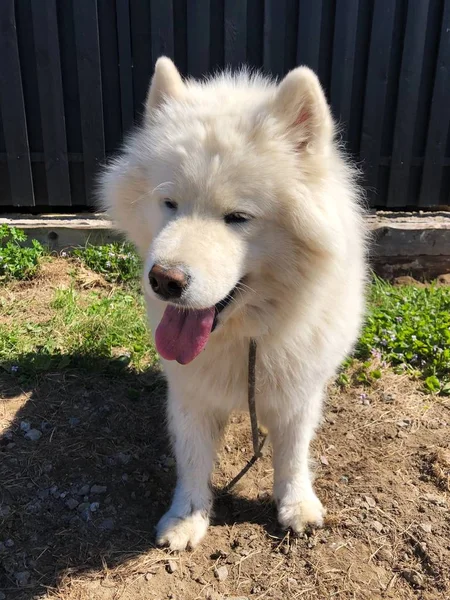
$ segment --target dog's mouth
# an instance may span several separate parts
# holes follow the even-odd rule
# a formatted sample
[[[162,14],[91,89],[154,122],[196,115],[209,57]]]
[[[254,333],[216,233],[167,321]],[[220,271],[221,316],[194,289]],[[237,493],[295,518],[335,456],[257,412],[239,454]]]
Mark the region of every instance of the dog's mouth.
[[[175,360],[181,364],[189,364],[205,347],[211,334],[217,326],[220,313],[231,303],[239,283],[220,301],[212,307],[205,309],[186,309],[172,305],[168,305],[155,333],[155,341],[158,352],[165,360]]]

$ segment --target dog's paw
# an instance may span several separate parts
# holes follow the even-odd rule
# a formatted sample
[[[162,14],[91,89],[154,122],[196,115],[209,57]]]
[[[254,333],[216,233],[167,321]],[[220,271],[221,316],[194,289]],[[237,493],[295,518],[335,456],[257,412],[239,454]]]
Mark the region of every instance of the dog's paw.
[[[313,494],[295,503],[285,503],[281,502],[278,509],[278,519],[280,524],[285,528],[290,528],[296,533],[302,533],[307,526],[322,527],[324,522],[326,511],[319,499]]]
[[[197,511],[186,517],[181,517],[174,514],[169,510],[160,520],[157,526],[156,544],[160,546],[165,546],[172,550],[182,551],[188,548],[192,549],[199,543],[206,534],[209,523],[209,519],[205,513],[201,511]]]

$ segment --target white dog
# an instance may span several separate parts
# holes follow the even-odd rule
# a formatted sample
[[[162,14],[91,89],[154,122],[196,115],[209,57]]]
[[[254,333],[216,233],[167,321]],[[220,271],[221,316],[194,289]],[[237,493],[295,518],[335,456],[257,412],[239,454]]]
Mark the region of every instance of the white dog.
[[[143,279],[149,319],[169,383],[168,417],[177,463],[178,479],[172,505],[157,525],[157,542],[176,551],[197,545],[206,533],[212,502],[210,479],[217,446],[231,410],[246,409],[249,338],[258,340],[256,408],[259,420],[268,428],[273,449],[274,491],[280,524],[299,533],[307,524],[322,525],[324,510],[312,487],[308,463],[309,445],[321,416],[324,387],[358,337],[364,308],[365,266],[365,233],[353,169],[344,161],[334,140],[333,120],[318,79],[307,67],[294,68],[278,85],[258,75],[225,73],[201,82],[184,80],[168,58],[158,59],[148,96],[144,124],[131,136],[121,156],[104,172],[101,190],[104,206],[137,246],[145,262]]]

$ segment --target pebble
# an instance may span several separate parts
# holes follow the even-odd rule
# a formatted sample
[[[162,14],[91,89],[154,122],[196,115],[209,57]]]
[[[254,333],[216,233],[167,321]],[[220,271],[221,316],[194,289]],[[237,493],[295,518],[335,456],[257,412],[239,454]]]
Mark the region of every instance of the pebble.
[[[0,506],[0,517],[6,517],[10,514],[11,508],[10,510],[10,506],[6,505],[4,506]]]
[[[383,393],[382,396],[382,401],[385,403],[391,404],[394,403],[395,399],[395,395],[394,395],[390,393]]]
[[[231,453],[232,451],[232,449],[230,445],[225,445],[224,449],[225,449],[226,452]]]
[[[115,528],[115,524],[114,519],[110,518],[108,518],[106,519],[100,523],[99,528],[102,530],[106,531],[110,531],[114,529]]]
[[[77,510],[80,512],[85,511],[83,510],[89,509],[90,505],[90,503],[88,502],[84,502],[80,504],[79,503]]]
[[[107,489],[107,486],[97,485],[93,485],[92,487],[91,485],[90,492],[93,494],[101,494],[106,493]]]
[[[414,586],[421,587],[423,580],[422,576],[417,572],[413,570],[404,570],[403,572],[402,570],[402,575],[406,581]]]
[[[173,561],[174,560],[169,560],[167,564],[167,571],[171,574],[172,574],[178,570],[178,566],[177,562]]]
[[[320,457],[320,461],[322,464],[323,465],[328,466],[329,464],[329,462],[326,456],[322,455]]]
[[[124,481],[124,482],[128,481],[128,475],[127,473],[123,473],[121,477],[122,481]]]
[[[431,533],[432,531],[432,525],[429,523],[422,523],[421,522],[420,527],[425,533]]]
[[[364,496],[364,498],[369,507],[373,508],[376,507],[376,502],[374,498],[370,496]]]
[[[22,572],[17,572],[13,575],[16,581],[18,586],[23,586],[27,585],[30,578],[30,572],[28,571],[20,571]]]
[[[21,421],[20,426],[21,431],[27,432],[31,429],[31,425],[30,423],[25,421]]]
[[[225,581],[228,577],[229,571],[228,573],[228,568],[225,566],[221,566],[214,569],[214,574],[217,579],[221,582]]]
[[[378,521],[373,521],[371,524],[372,528],[379,533],[381,533],[383,530],[383,525]]]
[[[29,440],[30,441],[35,441],[39,440],[42,436],[42,432],[40,430],[36,429],[31,429],[25,433],[25,439]]]
[[[78,490],[77,495],[84,496],[85,496],[89,493],[90,489],[90,488],[89,484],[85,484]]]
[[[66,502],[65,505],[66,503],[67,508],[69,508],[69,510],[74,510],[79,504],[79,502],[73,498],[69,498]]]
[[[6,448],[9,450],[10,450],[14,448],[16,444],[13,442],[11,442],[7,444]]]
[[[131,460],[131,455],[120,452],[117,454],[117,458],[122,465],[127,465]]]
[[[90,504],[89,508],[91,512],[96,512],[99,508],[100,507],[100,503],[98,502],[94,502]]]

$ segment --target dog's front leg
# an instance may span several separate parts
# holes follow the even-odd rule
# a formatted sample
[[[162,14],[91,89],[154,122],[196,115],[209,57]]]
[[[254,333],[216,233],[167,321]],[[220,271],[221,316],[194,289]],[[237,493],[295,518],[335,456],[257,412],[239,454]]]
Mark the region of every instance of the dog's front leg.
[[[299,410],[286,412],[275,416],[271,420],[270,433],[273,449],[274,475],[274,495],[278,510],[278,519],[281,525],[298,533],[302,532],[308,524],[322,527],[325,511],[313,489],[308,462],[309,446],[319,419],[321,410],[321,394],[309,400]]]
[[[216,453],[216,447],[227,418],[227,414],[214,411],[206,405],[196,402],[191,404],[179,401],[174,393],[169,394],[168,408],[169,426],[173,442],[177,465],[177,484],[170,509],[161,519],[157,526],[157,544],[167,546],[172,550],[183,550],[188,547],[193,548],[199,543],[206,533],[209,523],[209,516],[212,504],[212,494],[210,486],[210,479]]]

